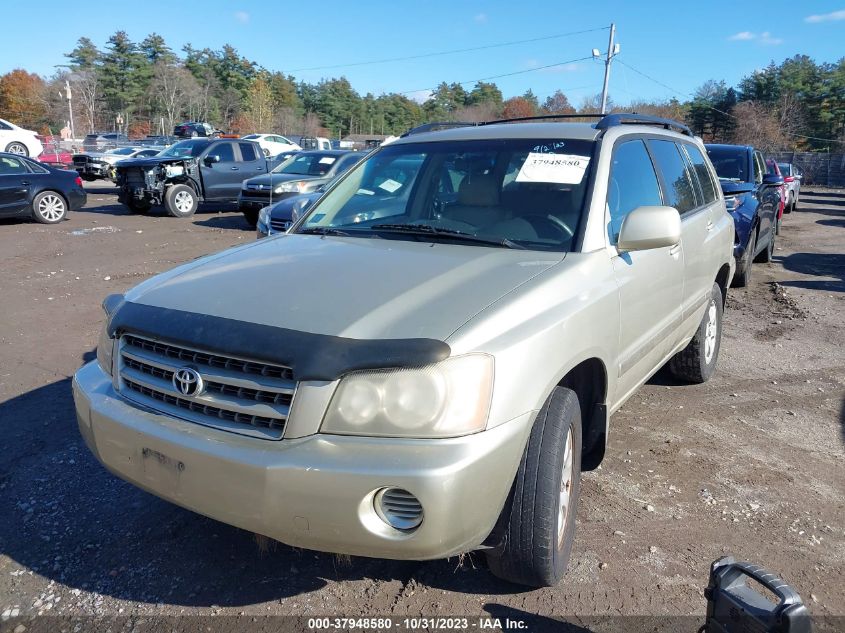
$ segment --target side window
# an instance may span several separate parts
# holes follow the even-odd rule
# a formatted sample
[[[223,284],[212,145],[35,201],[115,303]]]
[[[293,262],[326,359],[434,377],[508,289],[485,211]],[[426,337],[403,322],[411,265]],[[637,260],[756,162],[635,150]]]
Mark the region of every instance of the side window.
[[[611,243],[615,245],[624,218],[632,211],[640,206],[662,205],[659,185],[652,163],[643,141],[638,139],[621,143],[614,148],[609,182],[607,202],[610,216],[608,235]]]
[[[0,130],[11,130],[12,128],[4,122],[0,121]]]
[[[257,157],[254,147],[251,143],[239,143],[240,150],[241,152],[242,160],[246,162],[255,161]]]
[[[689,144],[683,144],[699,182],[704,199],[703,204],[709,204],[718,199],[716,188],[711,172],[701,151],[696,146]]]
[[[655,159],[657,167],[663,178],[664,192],[664,203],[675,208],[682,214],[688,212],[697,206],[696,198],[691,177],[675,143],[668,140],[649,140],[649,146]]]
[[[235,160],[233,148],[232,144],[228,143],[221,143],[214,147],[209,153],[218,155],[220,158],[220,162],[234,162]]]
[[[2,156],[0,159],[0,176],[7,175],[15,175],[28,173],[28,169],[22,160],[8,156]]]

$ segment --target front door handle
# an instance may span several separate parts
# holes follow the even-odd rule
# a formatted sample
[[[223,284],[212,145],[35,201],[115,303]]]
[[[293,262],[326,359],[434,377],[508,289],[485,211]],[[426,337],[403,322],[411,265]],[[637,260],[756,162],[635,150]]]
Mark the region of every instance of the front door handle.
[[[709,232],[713,230],[714,226],[714,222],[713,224],[712,220],[708,220],[708,222],[706,226],[706,230]]]
[[[235,166],[234,166],[230,168],[230,170],[235,171],[239,170],[239,168]]]
[[[28,186],[32,183],[29,181],[21,181],[21,185],[24,186]]]

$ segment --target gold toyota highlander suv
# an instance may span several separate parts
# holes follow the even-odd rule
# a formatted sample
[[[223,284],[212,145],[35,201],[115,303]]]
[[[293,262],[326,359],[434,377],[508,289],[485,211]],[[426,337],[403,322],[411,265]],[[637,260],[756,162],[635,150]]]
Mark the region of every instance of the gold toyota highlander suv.
[[[115,475],[183,507],[300,548],[396,559],[432,559],[483,549],[493,573],[519,584],[554,585],[563,576],[572,545],[581,471],[596,468],[604,455],[611,414],[663,364],[688,382],[705,382],[717,366],[725,296],[733,274],[733,224],[703,145],[680,123],[646,116],[612,114],[588,123],[536,122],[423,126],[371,154],[335,183],[287,233],[193,261],[108,298],[97,360],[78,370],[73,382],[79,428],[90,450]]]

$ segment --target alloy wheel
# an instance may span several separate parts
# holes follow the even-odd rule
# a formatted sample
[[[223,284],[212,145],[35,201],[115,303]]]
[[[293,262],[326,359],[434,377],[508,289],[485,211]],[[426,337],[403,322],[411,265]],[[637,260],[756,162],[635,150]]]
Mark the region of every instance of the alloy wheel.
[[[65,204],[63,199],[57,195],[53,194],[49,194],[42,197],[38,204],[38,212],[41,217],[50,222],[55,222],[59,220],[64,216],[65,210]]]
[[[567,524],[568,512],[570,505],[573,482],[573,433],[571,427],[567,433],[566,441],[564,447],[564,451],[558,512],[558,523],[557,527],[558,537],[558,547],[562,549],[565,536],[565,529]]]
[[[190,212],[194,205],[193,197],[188,192],[182,191],[176,194],[174,201],[175,206],[180,213],[186,213]]]
[[[705,362],[709,365],[713,358],[716,347],[718,332],[718,314],[717,307],[714,300],[711,300],[707,313],[707,322],[705,330],[704,343],[704,352]]]

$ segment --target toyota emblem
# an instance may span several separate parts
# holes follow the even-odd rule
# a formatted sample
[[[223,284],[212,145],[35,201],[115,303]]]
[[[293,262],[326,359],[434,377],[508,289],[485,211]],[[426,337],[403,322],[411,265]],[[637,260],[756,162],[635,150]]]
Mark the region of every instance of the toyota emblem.
[[[194,369],[190,367],[183,367],[174,372],[172,382],[175,389],[184,396],[193,397],[199,396],[204,391],[204,382],[200,374]]]

